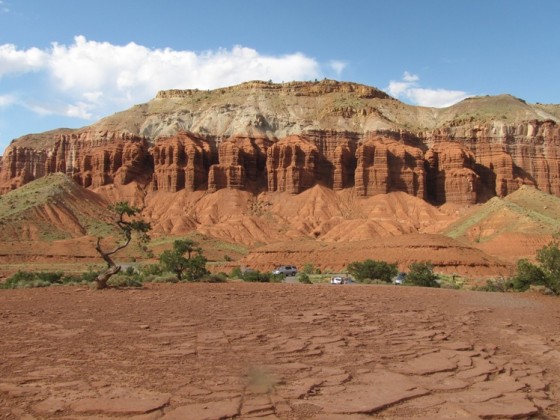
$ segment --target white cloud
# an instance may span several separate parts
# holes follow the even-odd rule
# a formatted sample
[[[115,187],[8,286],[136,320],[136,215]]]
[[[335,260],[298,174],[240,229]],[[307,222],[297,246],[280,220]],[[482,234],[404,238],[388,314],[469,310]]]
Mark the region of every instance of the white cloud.
[[[337,76],[340,76],[348,64],[344,62],[339,60],[330,60],[329,65],[334,72],[335,72]]]
[[[224,49],[199,53],[166,49],[152,49],[133,43],[119,46],[104,42],[89,41],[79,35],[71,46],[54,44],[49,62],[49,71],[58,87],[66,92],[79,92],[82,96],[89,92],[103,92],[100,96],[128,98],[132,100],[144,100],[155,95],[158,90],[176,88],[191,88],[210,89],[254,79],[272,80],[277,81],[314,78],[320,76],[320,70],[316,61],[298,53],[278,57],[261,55],[253,49],[237,46],[228,51]]]
[[[15,96],[8,94],[4,95],[0,95],[0,107],[5,107],[13,104],[16,103],[17,100]]]
[[[18,50],[14,44],[4,44],[0,46],[0,78],[5,75],[10,74],[24,73],[43,69],[47,63],[48,53],[37,48],[32,48],[25,50]]]
[[[91,119],[93,116],[90,111],[93,107],[92,105],[87,103],[81,102],[76,102],[78,103],[68,105],[64,110],[63,115],[68,117],[72,117],[84,119]]]
[[[403,80],[406,82],[415,82],[419,80],[419,76],[412,74],[407,71],[405,71],[403,76]]]
[[[110,43],[87,40],[84,36],[77,36],[71,45],[53,43],[51,47],[43,50],[36,48],[21,50],[11,44],[0,45],[0,77],[10,74],[14,75],[34,71],[41,71],[48,76],[49,83],[48,90],[60,97],[52,98],[36,98],[34,105],[26,104],[28,108],[43,114],[55,113],[61,115],[89,118],[98,117],[133,104],[146,101],[155,96],[158,90],[178,88],[211,89],[236,84],[250,80],[272,80],[276,82],[296,80],[308,80],[321,77],[324,73],[317,61],[300,53],[275,56],[261,54],[253,49],[241,46],[231,48],[199,52],[169,49],[152,49],[132,42],[125,45],[115,45]],[[340,61],[332,60],[328,66],[338,73],[342,72],[346,64]],[[62,100],[67,102],[67,106],[52,106],[53,102]]]
[[[420,77],[405,70],[401,81],[391,80],[388,87],[385,90],[391,95],[397,98],[403,99],[407,99],[414,104],[423,106],[440,108],[450,106],[472,95],[464,91],[455,90],[423,88],[418,84]]]

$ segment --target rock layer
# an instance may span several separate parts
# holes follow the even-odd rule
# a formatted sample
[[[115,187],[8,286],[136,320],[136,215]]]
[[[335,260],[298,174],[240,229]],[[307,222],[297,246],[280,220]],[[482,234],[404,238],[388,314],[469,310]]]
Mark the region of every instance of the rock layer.
[[[112,132],[99,133],[85,132],[78,135],[60,135],[53,147],[45,150],[38,150],[27,147],[12,147],[5,157],[5,162],[0,173],[0,191],[5,192],[52,173],[61,172],[70,176],[81,186],[94,188],[112,183],[121,185],[144,180],[151,175],[145,171],[149,166],[146,140],[129,134]]]
[[[195,190],[207,181],[207,173],[209,166],[211,153],[209,144],[198,137],[191,134],[183,133],[179,133],[178,135],[166,138],[159,139],[154,147],[150,150],[153,157],[154,167],[152,184],[154,189],[159,190],[175,192],[184,189],[191,191]]]
[[[310,142],[298,136],[291,136],[276,143],[269,148],[267,152],[267,160],[268,192],[285,191],[294,194],[299,193],[315,184],[318,180],[318,163],[319,153],[317,147]]]
[[[212,91],[174,90],[160,92],[154,100],[106,118],[91,126],[78,130],[61,130],[23,137],[13,142],[5,152],[0,169],[0,194],[53,172],[65,172],[81,185],[90,188],[135,182],[149,190],[171,191],[207,189],[211,192],[225,188],[262,192],[286,191],[296,194],[318,184],[337,190],[355,186],[358,195],[367,196],[395,191],[402,191],[438,204],[449,202],[464,205],[486,201],[494,196],[506,196],[524,184],[533,185],[544,191],[560,196],[560,130],[556,106],[531,105],[509,95],[470,98],[446,109],[420,108],[406,105],[370,86],[325,80],[320,82],[297,82],[281,84],[252,82]]]

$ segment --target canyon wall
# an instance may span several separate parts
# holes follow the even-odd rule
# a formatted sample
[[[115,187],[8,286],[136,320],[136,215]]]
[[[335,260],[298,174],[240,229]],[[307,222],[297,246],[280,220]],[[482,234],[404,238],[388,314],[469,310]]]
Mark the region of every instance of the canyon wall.
[[[6,192],[49,173],[64,172],[85,188],[95,188],[110,184],[125,184],[135,181],[150,190],[169,191],[207,189],[211,192],[224,188],[245,189],[255,192],[265,191],[285,191],[295,195],[318,183],[336,189],[355,187],[358,195],[369,196],[396,191],[402,191],[437,204],[454,203],[465,205],[486,201],[494,195],[505,196],[525,184],[531,184],[544,191],[560,196],[560,129],[553,121],[534,121],[519,125],[481,126],[476,128],[452,127],[403,138],[402,133],[360,133],[317,130],[280,139],[262,137],[235,136],[220,140],[184,132],[157,139],[153,145],[148,139],[125,133],[84,131],[80,133],[60,135],[49,148],[37,149],[12,144],[3,157],[0,172],[0,190]]]
[[[135,182],[146,191],[160,191],[242,189],[255,193],[281,191],[297,194],[317,184],[337,190],[354,187],[359,197],[402,191],[436,204],[451,203],[467,205],[486,201],[494,196],[506,196],[525,183],[560,197],[560,105],[532,105],[510,95],[503,95],[468,98],[448,108],[415,107],[398,101],[379,89],[355,83],[323,80],[312,82],[275,83],[258,81],[212,90],[169,90],[160,92],[153,100],[105,118],[90,126],[77,130],[63,129],[20,137],[7,148],[0,162],[0,194],[53,172],[64,172],[85,188]]]
[[[150,158],[147,147],[148,143],[145,139],[133,135],[115,132],[104,132],[100,133],[84,132],[79,134],[61,135],[54,139],[53,146],[45,149],[37,149],[29,147],[18,147],[17,143],[9,147],[3,158],[4,163],[0,171],[0,192],[6,192],[50,173],[61,172],[70,176],[79,184],[87,188],[94,188],[113,183],[120,184],[127,184],[134,180],[146,182],[151,176]]]

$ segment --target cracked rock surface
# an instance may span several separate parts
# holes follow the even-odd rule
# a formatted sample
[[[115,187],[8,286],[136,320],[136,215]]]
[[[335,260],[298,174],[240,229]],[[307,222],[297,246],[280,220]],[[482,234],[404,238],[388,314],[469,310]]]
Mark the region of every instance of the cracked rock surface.
[[[292,419],[439,418],[559,418],[560,344],[558,340],[560,307],[556,298],[527,294],[502,294],[385,286],[349,286],[227,283],[205,284],[146,285],[145,289],[93,291],[72,287],[1,291],[0,300],[0,419],[71,419],[128,418],[139,419],[209,419],[240,418]]]

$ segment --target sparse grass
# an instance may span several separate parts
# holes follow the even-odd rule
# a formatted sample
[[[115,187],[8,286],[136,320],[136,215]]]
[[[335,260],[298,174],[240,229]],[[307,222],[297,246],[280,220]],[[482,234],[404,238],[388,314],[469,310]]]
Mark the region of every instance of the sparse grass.
[[[502,217],[502,220],[509,220],[508,224],[502,226],[501,230],[496,229],[494,235],[490,236],[477,238],[477,242],[483,242],[490,239],[494,236],[506,231],[522,231],[524,224],[530,226],[531,233],[550,234],[560,230],[560,199],[540,191],[524,187],[502,199],[497,197],[493,198],[473,212],[450,225],[444,232],[447,236],[455,239],[465,236],[470,229],[483,226],[488,221],[504,212],[509,212],[513,217]]]
[[[0,227],[9,225],[10,229],[0,229],[0,237],[9,240],[23,233],[33,224],[37,229],[36,235],[39,240],[48,242],[58,240],[72,238],[71,233],[47,223],[42,223],[41,216],[37,216],[37,209],[43,212],[44,206],[50,205],[71,213],[86,230],[89,235],[108,237],[115,234],[115,229],[113,225],[102,220],[105,209],[83,197],[79,186],[64,174],[54,173],[33,181],[0,197]],[[84,211],[85,207],[93,210],[95,217]]]

